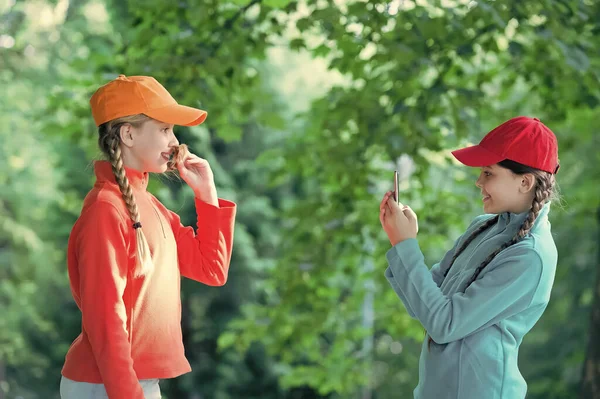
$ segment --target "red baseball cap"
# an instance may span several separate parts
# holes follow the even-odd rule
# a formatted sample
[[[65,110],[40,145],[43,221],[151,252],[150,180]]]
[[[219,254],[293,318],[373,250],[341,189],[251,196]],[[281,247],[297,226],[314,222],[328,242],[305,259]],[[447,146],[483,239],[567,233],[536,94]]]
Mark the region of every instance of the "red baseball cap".
[[[557,138],[552,131],[537,118],[520,116],[508,120],[491,131],[476,145],[452,151],[453,156],[463,164],[473,167],[480,167],[492,165],[507,159],[528,166],[554,174],[558,172],[559,166]]]
[[[114,119],[137,114],[144,114],[161,122],[184,126],[192,126],[200,124],[206,119],[207,115],[206,111],[178,104],[170,94],[155,78],[147,76],[126,76],[121,74],[115,79],[99,88],[93,95],[90,100],[93,118],[97,126]]]

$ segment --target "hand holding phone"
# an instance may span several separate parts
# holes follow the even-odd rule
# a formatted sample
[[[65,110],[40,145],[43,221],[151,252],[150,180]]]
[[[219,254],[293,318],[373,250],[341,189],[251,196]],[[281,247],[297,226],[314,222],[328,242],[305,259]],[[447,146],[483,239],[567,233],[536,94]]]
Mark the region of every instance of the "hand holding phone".
[[[395,200],[398,205],[399,203],[399,175],[398,171],[395,171],[394,174],[394,200]]]

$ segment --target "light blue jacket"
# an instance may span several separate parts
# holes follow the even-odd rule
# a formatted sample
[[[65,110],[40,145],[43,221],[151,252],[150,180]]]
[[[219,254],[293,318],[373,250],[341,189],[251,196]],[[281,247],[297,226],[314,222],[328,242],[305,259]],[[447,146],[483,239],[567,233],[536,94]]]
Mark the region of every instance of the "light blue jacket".
[[[527,216],[527,212],[521,214],[505,213],[500,215],[498,222],[477,236],[456,260],[445,279],[443,275],[456,249],[479,226],[494,215],[479,215],[441,261],[428,270],[416,239],[409,239],[397,244],[386,253],[388,264],[385,275],[411,316],[419,320],[428,332],[424,340],[419,365],[419,382],[414,392],[414,399],[525,399],[527,385],[520,372],[517,365],[518,350],[524,336],[540,318],[549,302],[557,261],[557,252],[548,219],[549,203],[543,207],[529,235],[524,239],[499,253],[483,270],[477,279],[465,290],[466,285],[477,267],[495,250],[514,236]],[[430,335],[434,341],[428,351],[427,344]]]

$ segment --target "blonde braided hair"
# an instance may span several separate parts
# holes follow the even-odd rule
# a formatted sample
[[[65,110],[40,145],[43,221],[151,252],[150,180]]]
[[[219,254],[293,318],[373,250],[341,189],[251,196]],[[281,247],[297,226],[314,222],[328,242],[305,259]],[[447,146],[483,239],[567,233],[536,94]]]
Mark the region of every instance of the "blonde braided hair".
[[[101,150],[111,163],[112,169],[131,219],[133,222],[133,227],[136,231],[136,266],[133,274],[137,277],[148,275],[154,268],[148,244],[142,229],[137,204],[124,167],[120,145],[120,129],[125,124],[129,124],[135,127],[139,127],[145,122],[151,119],[147,116],[142,114],[137,115],[122,117],[105,123],[99,126],[99,136],[98,143]]]

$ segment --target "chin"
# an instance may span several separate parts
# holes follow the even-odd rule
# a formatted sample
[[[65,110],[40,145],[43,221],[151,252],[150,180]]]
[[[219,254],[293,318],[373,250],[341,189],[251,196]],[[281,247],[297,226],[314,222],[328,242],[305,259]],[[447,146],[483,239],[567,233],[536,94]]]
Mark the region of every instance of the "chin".
[[[483,206],[483,211],[487,214],[496,214],[500,213],[495,209],[495,207],[490,204],[486,203],[484,203]]]
[[[154,173],[158,174],[161,173],[165,173],[167,170],[167,164],[165,161],[164,163],[160,163],[148,165],[147,169],[145,170],[149,173]]]
[[[486,214],[492,214],[499,215],[506,212],[510,212],[509,210],[496,207],[490,205],[484,204],[484,205],[483,209]]]
[[[166,173],[168,171],[168,167],[167,163],[163,163],[165,164],[160,165],[156,173]]]

